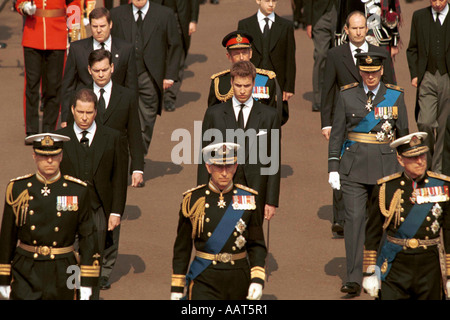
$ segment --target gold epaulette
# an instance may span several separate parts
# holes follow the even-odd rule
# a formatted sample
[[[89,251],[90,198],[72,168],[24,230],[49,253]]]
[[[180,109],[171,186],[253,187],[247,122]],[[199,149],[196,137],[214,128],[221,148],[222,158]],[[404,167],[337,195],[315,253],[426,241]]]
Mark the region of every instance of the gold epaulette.
[[[391,84],[385,84],[386,87],[391,89],[399,91],[404,92],[404,88]]]
[[[342,86],[340,89],[342,91],[352,88],[353,88],[359,85],[359,83],[358,82],[354,82],[356,83],[352,83],[347,85]]]
[[[377,180],[377,184],[381,184],[394,179],[399,178],[402,174],[402,172],[398,172],[390,175]]]
[[[271,79],[274,79],[276,77],[276,73],[274,71],[268,70],[257,68],[256,67],[256,72],[260,74],[266,75],[267,76]]]
[[[184,196],[189,193],[190,193],[195,190],[199,189],[207,185],[205,184],[201,184],[203,185],[199,185],[193,188],[186,191],[182,194]]]
[[[254,194],[257,195],[258,195],[258,192],[255,190],[246,186],[239,184],[235,184],[235,186],[239,188]]]
[[[212,75],[211,78],[212,80],[216,78],[217,78],[217,77],[230,72],[230,69],[229,69],[222,71]]]
[[[34,175],[35,174],[29,174],[15,178],[14,178],[9,181],[12,182],[28,178]]]
[[[79,179],[68,175],[64,175],[64,177],[65,179],[82,185],[86,187],[87,185],[88,184],[83,181]]]
[[[436,173],[431,171],[427,171],[427,173],[429,176],[434,178],[443,180],[448,181],[450,182],[450,177],[443,174]]]

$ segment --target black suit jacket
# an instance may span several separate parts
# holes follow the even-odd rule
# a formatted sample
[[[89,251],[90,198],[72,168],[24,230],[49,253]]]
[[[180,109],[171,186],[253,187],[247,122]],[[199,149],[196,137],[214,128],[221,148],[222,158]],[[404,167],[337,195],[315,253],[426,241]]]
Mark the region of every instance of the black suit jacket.
[[[89,55],[93,50],[93,37],[91,37],[71,43],[65,67],[62,85],[61,120],[66,121],[69,114],[73,96],[76,91],[81,88],[90,86],[92,83],[92,77],[88,71],[88,59]],[[114,71],[112,75],[113,81],[130,89],[137,92],[137,78],[134,49],[133,45],[117,37],[112,37],[111,46],[112,62],[114,65]]]
[[[94,138],[90,147],[94,149],[93,164],[93,184],[88,184],[92,189],[93,187],[104,210],[107,220],[111,212],[122,215],[125,207],[127,190],[127,181],[126,168],[121,149],[120,138],[120,132],[111,128],[97,124],[97,129]],[[76,136],[73,125],[71,125],[56,131],[55,133],[70,137],[70,141],[64,143],[63,152],[63,159],[60,166],[61,172],[78,178],[81,177],[79,163],[78,165],[77,146],[74,144],[80,144]]]
[[[434,21],[430,6],[414,12],[412,20],[409,45],[406,52],[411,79],[412,78],[418,77],[418,84],[420,85],[427,68],[428,56],[430,52],[429,36],[431,28],[431,25]],[[445,34],[445,41],[444,45],[447,68],[450,68],[450,17],[448,13],[444,22]]]
[[[349,43],[329,49],[325,68],[326,72],[322,89],[321,110],[321,128],[331,126],[338,93],[341,87],[349,84],[362,81],[359,71],[353,60],[352,54]],[[382,81],[389,84],[396,84],[395,73],[392,65],[392,61],[389,55],[385,49],[369,44],[369,52],[380,52],[385,54],[388,58],[384,60],[383,67],[384,71]]]
[[[276,109],[272,107],[262,104],[254,100],[252,109],[248,119],[245,131],[255,130],[254,132],[258,135],[256,141],[249,139],[249,143],[245,147],[245,164],[239,164],[243,169],[247,186],[258,191],[259,197],[262,204],[268,204],[278,206],[280,186],[280,159],[279,155],[280,149],[280,121]],[[218,129],[222,133],[224,141],[226,138],[226,129],[237,129],[237,124],[231,100],[227,102],[209,107],[204,116],[202,127],[202,137],[207,129]],[[264,164],[259,154],[260,150],[265,144],[264,138],[267,138],[267,150],[278,148],[278,161],[275,174],[267,175],[261,174],[261,169],[267,169],[274,163],[268,163]],[[198,168],[198,184],[203,184],[208,182],[208,173],[204,164],[200,164]],[[275,142],[272,137],[272,133],[275,129],[278,133],[278,137]],[[252,164],[249,155],[257,156],[256,163]],[[204,147],[215,141],[203,141],[202,146]],[[261,152],[268,154],[266,150]],[[274,149],[271,154],[273,156]]]
[[[157,85],[161,97],[163,93],[163,79],[178,80],[179,63],[182,53],[182,46],[180,37],[177,28],[175,17],[173,10],[150,1],[149,9],[143,21],[143,38],[144,45],[143,50],[143,57],[146,68]],[[137,26],[134,18],[131,4],[116,7],[110,10],[113,23],[112,34],[134,44],[133,31]],[[160,115],[162,106],[160,100],[160,107],[158,113]]]
[[[199,14],[199,0],[174,0],[176,7],[176,12],[179,23],[181,27],[183,44],[185,54],[187,54],[190,44],[191,38],[189,34],[189,24],[192,22],[198,22]],[[161,5],[163,4],[163,0],[150,0],[153,2],[157,3]]]
[[[304,9],[304,13],[307,25],[312,25],[313,28],[321,16],[325,14],[328,7],[333,1],[334,0],[305,0]]]
[[[269,56],[275,72],[280,86],[283,91],[295,93],[295,86],[296,68],[295,53],[296,47],[294,35],[294,28],[292,22],[275,14],[275,20],[270,30],[270,43],[269,48],[270,52]],[[238,26],[238,30],[246,31],[253,37],[252,48],[252,55],[251,62],[257,67],[261,67],[262,59],[263,42],[261,29],[260,29],[256,14],[239,21]]]

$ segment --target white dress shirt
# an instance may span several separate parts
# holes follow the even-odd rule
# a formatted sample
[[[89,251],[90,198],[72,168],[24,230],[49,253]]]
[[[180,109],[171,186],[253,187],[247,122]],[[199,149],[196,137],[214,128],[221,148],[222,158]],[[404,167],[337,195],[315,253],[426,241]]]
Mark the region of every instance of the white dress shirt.
[[[244,124],[244,128],[247,124],[248,118],[250,114],[251,110],[253,106],[253,98],[251,97],[244,103],[245,105],[242,110],[243,112]],[[241,102],[239,102],[233,95],[232,101],[233,109],[235,114],[235,118],[237,122],[238,120],[238,116],[241,109],[240,104],[241,106]]]
[[[275,21],[275,13],[273,12],[267,16],[263,15],[260,10],[258,10],[257,15],[257,19],[262,33],[263,33],[266,22],[264,19],[267,17],[268,18],[269,18],[268,24],[270,29],[272,25]]]
[[[89,139],[89,146],[91,146],[93,139],[95,135],[96,129],[97,127],[95,121],[94,121],[90,127],[86,130],[88,132],[85,137]],[[83,136],[82,133],[84,130],[78,127],[75,121],[73,125],[74,131],[78,140],[79,142]]]
[[[355,56],[357,53],[356,49],[361,49],[361,53],[363,53],[368,52],[369,46],[367,42],[365,41],[361,47],[358,47],[353,44],[350,41],[349,43],[353,59],[353,60],[356,66],[356,60]]]
[[[109,50],[107,51],[111,52],[111,43],[112,45],[111,34],[106,40],[104,43],[105,45],[105,50]],[[102,49],[101,43],[99,42],[94,38],[93,39],[93,50]]]
[[[449,11],[449,5],[447,2],[447,4],[441,12],[439,12],[439,16],[440,24],[443,25],[446,17]],[[436,16],[437,12],[432,8],[431,7],[433,18],[433,20],[436,21]]]
[[[112,87],[112,81],[109,81],[103,88],[106,91],[103,93],[103,97],[105,101],[105,111],[108,107],[111,95]],[[97,97],[98,100],[100,97],[100,90],[103,87],[99,87],[94,81],[93,88],[93,90]]]

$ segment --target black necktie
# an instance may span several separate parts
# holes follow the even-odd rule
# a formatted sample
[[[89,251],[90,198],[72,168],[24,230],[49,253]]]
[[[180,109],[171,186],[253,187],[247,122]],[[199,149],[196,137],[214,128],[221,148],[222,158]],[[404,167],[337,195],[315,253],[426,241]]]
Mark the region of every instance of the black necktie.
[[[140,30],[142,26],[142,20],[143,22],[142,15],[142,11],[140,10],[138,10],[138,18],[136,22],[137,22],[137,25]]]
[[[243,111],[243,107],[245,107],[245,104],[240,104],[240,110],[238,116],[238,128],[243,129],[245,128],[244,122]]]
[[[82,138],[80,139],[80,143],[81,143],[83,147],[89,147],[89,138],[86,137],[86,136],[88,133],[89,132],[85,130],[81,132],[82,134]]]
[[[368,91],[367,94],[368,99],[368,103],[372,103],[372,100],[374,96],[374,93],[372,91]]]
[[[101,89],[100,90],[100,95],[98,103],[98,112],[97,116],[98,120],[102,123],[103,122],[103,118],[106,108],[105,101],[103,95],[105,91],[103,88]]]
[[[441,26],[440,19],[439,18],[440,12],[436,12],[436,19],[435,23],[439,26]]]
[[[269,26],[269,18],[265,17],[267,18],[264,18],[264,19],[266,23],[263,30],[263,37],[266,38],[268,37],[270,29]]]
[[[101,48],[102,49],[104,50],[105,48],[105,44],[103,41],[101,44],[100,42]]]

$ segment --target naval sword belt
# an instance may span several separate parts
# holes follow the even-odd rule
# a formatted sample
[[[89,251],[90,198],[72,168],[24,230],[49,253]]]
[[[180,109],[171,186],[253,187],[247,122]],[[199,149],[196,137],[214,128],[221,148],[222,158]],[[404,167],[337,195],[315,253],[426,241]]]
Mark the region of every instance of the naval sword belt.
[[[405,247],[413,249],[420,247],[423,247],[435,245],[439,244],[440,240],[439,236],[438,238],[437,238],[425,240],[412,238],[410,239],[402,239],[393,237],[388,235],[387,240],[392,243]]]
[[[382,141],[377,140],[377,138],[376,134],[372,133],[365,133],[349,132],[348,135],[348,139],[352,141],[364,143],[373,144],[387,144],[391,142],[391,140],[387,138],[386,138]]]
[[[66,15],[66,9],[62,8],[58,9],[41,9],[37,8],[35,13],[34,16],[46,18],[63,17],[67,16]]]
[[[66,247],[62,247],[56,248],[48,246],[35,246],[27,245],[23,243],[19,243],[18,247],[19,247],[24,250],[31,253],[36,253],[43,256],[52,255],[66,254],[71,252],[75,250],[73,245]]]
[[[196,252],[196,256],[203,259],[207,260],[211,260],[217,262],[227,263],[238,260],[246,258],[247,254],[246,252],[239,253],[237,254],[225,253],[213,254],[197,251]]]

